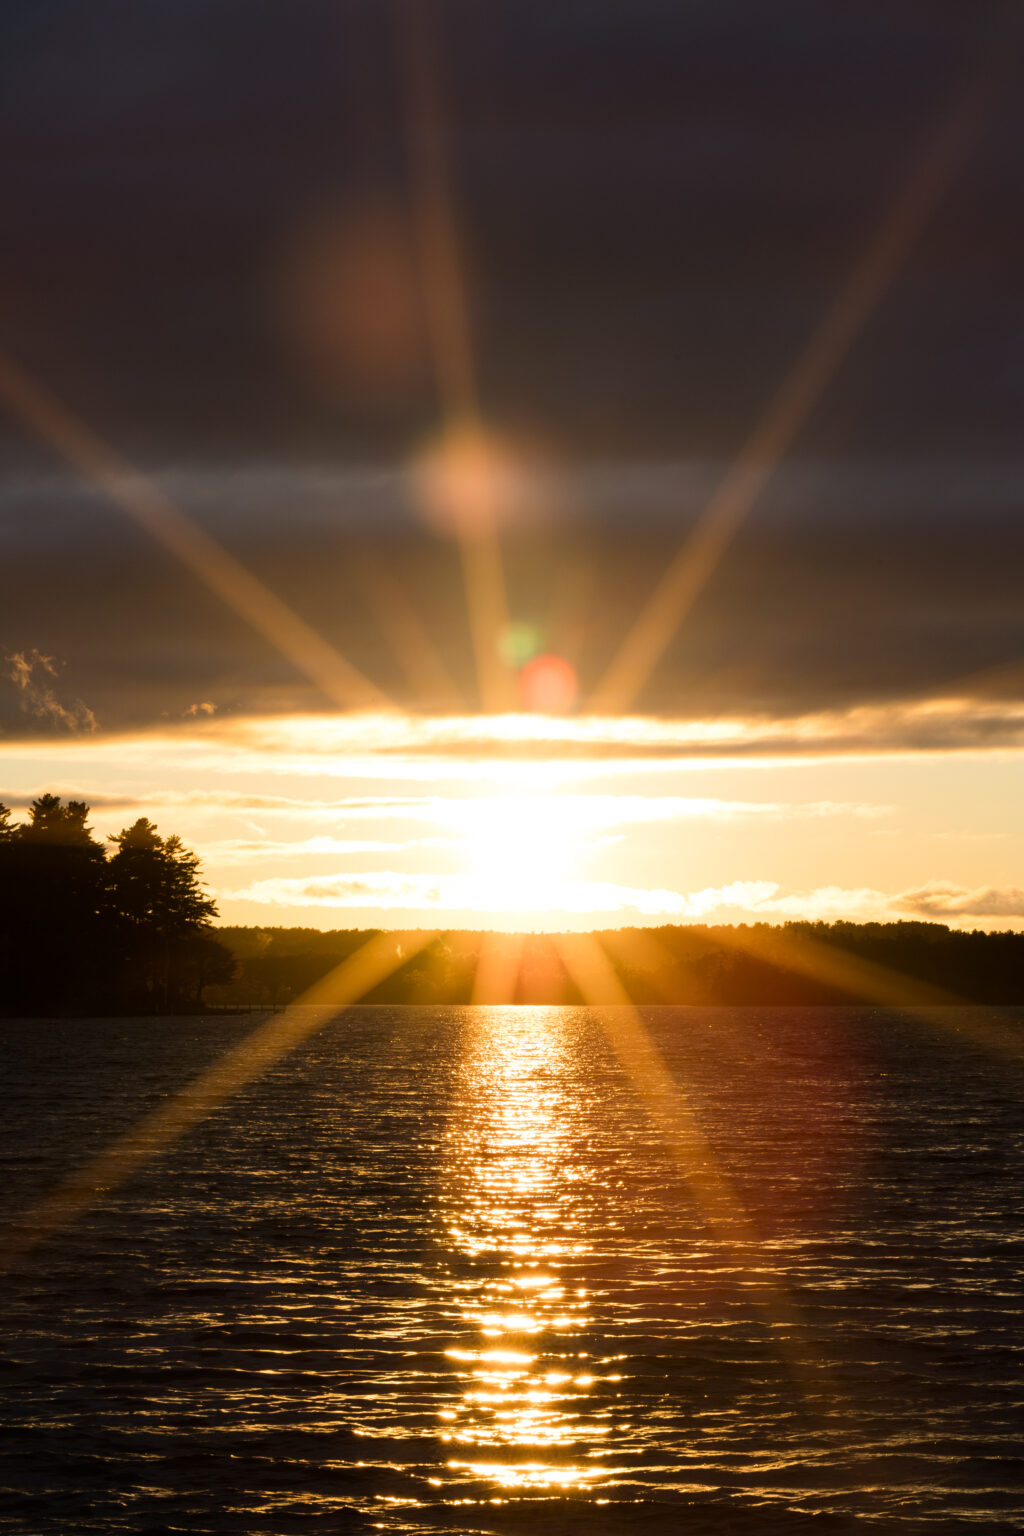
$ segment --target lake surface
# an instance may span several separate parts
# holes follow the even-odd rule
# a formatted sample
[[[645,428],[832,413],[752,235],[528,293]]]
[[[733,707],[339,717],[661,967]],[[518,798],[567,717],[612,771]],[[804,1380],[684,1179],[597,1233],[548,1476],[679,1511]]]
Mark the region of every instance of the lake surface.
[[[172,1149],[2,1276],[4,1336],[0,1352],[0,1529],[32,1536],[85,1532],[236,1533],[459,1531],[567,1533],[1024,1530],[1024,1214],[1024,1071],[981,1039],[993,1016],[953,1009],[927,1024],[867,1010],[644,1009],[641,1021],[624,1009],[364,1007],[337,1017]],[[256,1019],[0,1023],[4,1113],[0,1145],[0,1207],[9,1221],[244,1036]]]

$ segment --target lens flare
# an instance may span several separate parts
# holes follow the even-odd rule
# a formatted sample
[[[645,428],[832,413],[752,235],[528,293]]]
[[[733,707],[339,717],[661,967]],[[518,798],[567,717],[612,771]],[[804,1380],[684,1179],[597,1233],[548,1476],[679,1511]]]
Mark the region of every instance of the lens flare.
[[[499,437],[471,419],[453,422],[418,456],[413,465],[413,488],[415,501],[426,522],[436,531],[453,538],[472,538],[486,534],[508,517],[519,496],[519,475],[513,455]]]
[[[542,637],[538,626],[524,621],[512,621],[505,628],[500,638],[499,645],[502,656],[508,666],[515,667],[523,667],[536,656],[542,647]]]
[[[568,661],[555,654],[544,654],[533,658],[520,672],[518,680],[522,707],[530,713],[563,714],[571,710],[578,696],[578,682],[575,671]]]
[[[296,233],[282,264],[280,306],[286,341],[317,384],[343,401],[347,410],[384,408],[405,405],[426,380],[426,336],[409,219],[400,206],[378,195],[365,198],[354,207],[317,210]]]

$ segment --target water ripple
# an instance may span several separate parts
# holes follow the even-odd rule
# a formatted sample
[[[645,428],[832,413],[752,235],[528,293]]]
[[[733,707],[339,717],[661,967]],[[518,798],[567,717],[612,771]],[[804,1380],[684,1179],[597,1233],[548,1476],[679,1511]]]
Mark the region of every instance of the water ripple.
[[[1024,1496],[1019,1367],[1022,1340],[1021,1081],[971,1047],[969,1028],[930,1037],[906,1020],[862,1010],[647,1010],[647,1025],[759,1237],[751,1253],[726,1248],[588,1009],[359,1009],[337,1020],[187,1140],[7,1277],[0,1375],[5,1431],[0,1458],[0,1528],[26,1536],[94,1532],[469,1531],[579,1533],[835,1530],[1018,1530]],[[248,1021],[196,1020],[0,1024],[6,1112],[0,1148],[0,1211],[9,1219],[244,1034]]]

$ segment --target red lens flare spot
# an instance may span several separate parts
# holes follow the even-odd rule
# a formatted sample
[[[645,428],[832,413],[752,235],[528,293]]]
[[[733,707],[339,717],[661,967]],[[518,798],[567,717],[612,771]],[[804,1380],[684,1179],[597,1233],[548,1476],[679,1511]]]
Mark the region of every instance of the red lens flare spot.
[[[578,681],[573,667],[561,657],[551,654],[543,654],[530,661],[519,674],[520,699],[524,709],[531,712],[556,714],[568,712],[573,706],[578,694]]]

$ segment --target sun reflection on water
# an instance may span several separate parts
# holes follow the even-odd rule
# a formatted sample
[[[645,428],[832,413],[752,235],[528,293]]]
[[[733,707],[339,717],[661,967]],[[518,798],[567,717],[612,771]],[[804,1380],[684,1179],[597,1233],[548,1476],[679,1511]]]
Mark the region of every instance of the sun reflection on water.
[[[506,1490],[579,1489],[601,1476],[600,1438],[609,1428],[591,1395],[602,1379],[588,1353],[579,1348],[590,1318],[585,1269],[602,1189],[588,1158],[588,1143],[580,1103],[567,1092],[569,1044],[566,1012],[552,1008],[494,1007],[472,1011],[455,1111],[448,1133],[443,1208],[450,1245],[450,1286],[459,1342],[448,1350],[460,1394],[440,1415],[443,1435],[453,1446],[449,1467],[453,1477],[481,1479]]]

